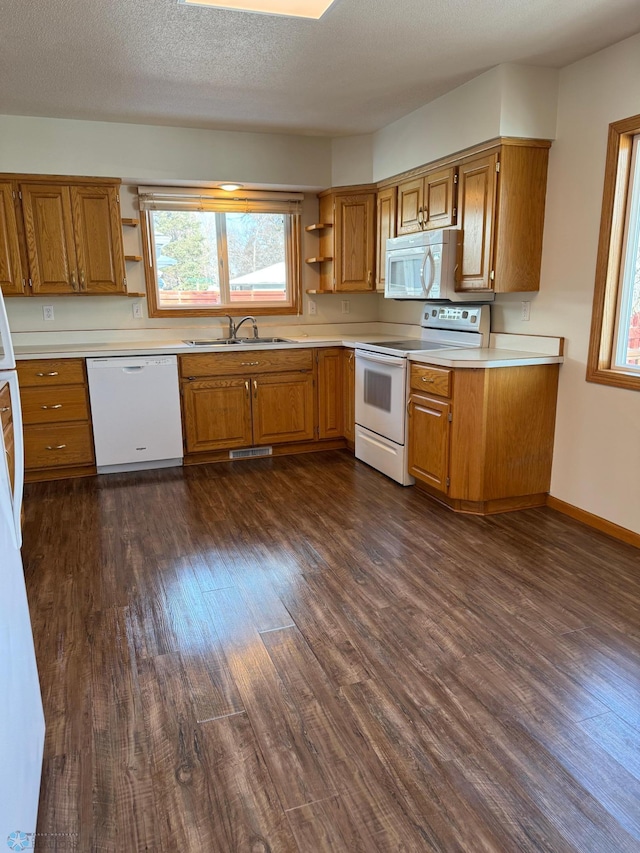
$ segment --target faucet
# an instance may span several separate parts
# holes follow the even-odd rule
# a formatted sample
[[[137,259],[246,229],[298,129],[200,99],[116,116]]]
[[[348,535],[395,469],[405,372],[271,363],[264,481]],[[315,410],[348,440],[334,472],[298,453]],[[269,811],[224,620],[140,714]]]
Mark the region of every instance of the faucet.
[[[229,323],[228,336],[229,339],[235,339],[236,335],[236,327],[233,320],[231,316],[227,314],[223,315],[228,319]]]
[[[237,336],[239,330],[242,325],[247,321],[251,321],[253,329],[253,338],[258,338],[259,337],[257,325],[256,318],[252,316],[244,316],[234,327],[234,336]]]

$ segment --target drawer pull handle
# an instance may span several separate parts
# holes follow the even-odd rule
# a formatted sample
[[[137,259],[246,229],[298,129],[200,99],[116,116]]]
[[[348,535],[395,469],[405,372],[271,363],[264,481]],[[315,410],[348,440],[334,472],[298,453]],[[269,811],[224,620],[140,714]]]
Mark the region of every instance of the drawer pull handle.
[[[55,371],[46,373],[42,372],[36,373],[37,378],[38,377],[54,377],[59,375],[58,371]]]
[[[65,444],[60,444],[62,445],[52,446],[46,446],[46,450],[51,451],[56,451],[60,450],[65,449],[67,445]]]
[[[41,409],[46,410],[52,409],[53,410],[59,409],[63,407],[63,404],[55,404],[53,405],[43,405],[42,404]]]
[[[254,361],[252,362],[243,362],[242,361],[241,366],[257,366],[261,363],[258,361]]]
[[[426,377],[422,376],[424,377],[421,377],[421,381],[425,383],[429,383],[431,384],[435,382],[435,379]]]
[[[5,406],[0,409],[0,413],[4,413],[3,414],[10,411],[11,409],[11,407],[9,406]]]

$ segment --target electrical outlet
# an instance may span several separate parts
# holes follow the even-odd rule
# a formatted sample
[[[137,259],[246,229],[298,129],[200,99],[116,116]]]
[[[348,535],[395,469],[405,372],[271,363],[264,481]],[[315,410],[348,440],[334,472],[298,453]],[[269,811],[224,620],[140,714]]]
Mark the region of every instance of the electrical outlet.
[[[44,305],[42,308],[43,316],[43,320],[46,322],[54,322],[54,309],[53,305]]]
[[[313,300],[309,299],[308,302],[308,314],[311,315],[316,315],[317,313],[317,303]]]
[[[342,314],[349,314],[350,312],[350,304],[349,300],[342,300],[341,302],[341,306]]]
[[[522,311],[521,312],[521,320],[527,322],[530,320],[530,313],[531,303],[528,301],[522,301],[521,304]]]
[[[143,318],[142,307],[141,302],[134,302],[132,305],[132,314],[134,319],[140,320]]]

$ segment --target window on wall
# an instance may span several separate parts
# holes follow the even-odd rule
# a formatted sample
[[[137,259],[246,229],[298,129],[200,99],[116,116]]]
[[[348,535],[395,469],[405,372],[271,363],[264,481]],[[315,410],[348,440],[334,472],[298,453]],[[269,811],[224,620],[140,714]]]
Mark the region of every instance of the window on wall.
[[[147,283],[150,316],[214,315],[247,311],[253,314],[288,314],[297,312],[300,301],[300,213],[301,195],[263,194],[252,193],[242,198],[229,198],[229,194],[219,193],[170,192],[140,188],[139,195],[145,233]]]
[[[640,115],[610,125],[601,222],[587,380],[640,390]]]

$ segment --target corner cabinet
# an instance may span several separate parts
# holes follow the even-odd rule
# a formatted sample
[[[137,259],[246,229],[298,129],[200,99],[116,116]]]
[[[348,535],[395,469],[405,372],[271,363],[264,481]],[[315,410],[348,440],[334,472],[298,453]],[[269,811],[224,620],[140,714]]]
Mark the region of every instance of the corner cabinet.
[[[376,290],[384,293],[386,278],[386,241],[396,236],[396,225],[397,191],[396,187],[390,187],[377,192],[376,242]]]
[[[492,151],[464,159],[459,167],[458,210],[459,240],[456,290],[460,292],[525,292],[539,290],[549,143],[527,145],[524,140],[516,144],[504,144]]]
[[[319,263],[320,279],[319,293],[340,292],[371,292],[375,290],[376,256],[376,192],[374,186],[345,188],[340,190],[327,190],[319,195],[319,209],[322,226],[313,226],[320,234],[318,255],[307,259],[307,263]]]
[[[119,181],[107,179],[40,178],[22,175],[13,177],[12,181],[0,181],[2,204],[0,227],[0,279],[4,295],[119,294],[126,294],[126,284],[119,198]]]
[[[409,472],[433,495],[457,511],[485,514],[545,504],[550,485],[559,365],[555,364],[483,369],[450,369],[413,362],[410,369],[410,393],[408,411]]]

